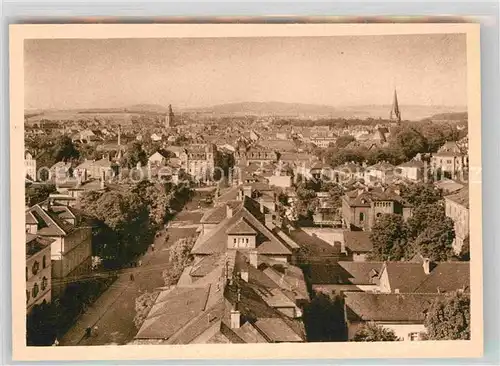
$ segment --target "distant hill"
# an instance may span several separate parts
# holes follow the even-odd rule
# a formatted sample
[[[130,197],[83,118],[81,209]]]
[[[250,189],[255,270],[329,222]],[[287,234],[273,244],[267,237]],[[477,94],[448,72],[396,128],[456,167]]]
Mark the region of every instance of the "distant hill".
[[[136,105],[129,106],[125,108],[124,107],[124,111],[132,113],[158,113],[162,114],[168,112],[168,107],[160,106],[162,105],[152,104],[138,104]]]
[[[240,103],[231,103],[212,106],[213,107],[185,110],[188,112],[195,112],[219,114],[235,114],[258,115],[296,116],[301,115],[305,116],[310,115],[333,115],[338,111],[332,106],[295,103],[273,102],[242,102]]]
[[[436,114],[430,117],[431,120],[453,121],[466,121],[468,118],[468,113],[466,112],[458,112],[454,113],[444,113]]]
[[[336,107],[325,105],[321,105],[294,103],[272,102],[242,102],[217,105],[211,107],[186,110],[186,112],[209,113],[217,115],[266,115],[298,117],[357,118],[363,119],[370,118],[376,119],[380,118],[384,119],[388,118],[391,109],[391,105],[375,105],[341,106]],[[463,113],[464,107],[432,106],[410,105],[400,105],[403,120],[419,120],[440,114],[457,113]]]

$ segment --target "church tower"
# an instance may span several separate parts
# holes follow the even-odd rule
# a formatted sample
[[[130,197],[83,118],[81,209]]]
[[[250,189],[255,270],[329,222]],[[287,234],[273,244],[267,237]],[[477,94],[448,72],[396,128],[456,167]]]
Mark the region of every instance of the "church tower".
[[[168,113],[166,117],[165,118],[165,128],[167,128],[167,129],[174,126],[174,115],[171,104],[168,108]]]
[[[398,123],[398,125],[401,121],[401,115],[399,107],[396,89],[394,91],[394,97],[392,107],[390,113],[390,120],[394,122],[394,121]]]

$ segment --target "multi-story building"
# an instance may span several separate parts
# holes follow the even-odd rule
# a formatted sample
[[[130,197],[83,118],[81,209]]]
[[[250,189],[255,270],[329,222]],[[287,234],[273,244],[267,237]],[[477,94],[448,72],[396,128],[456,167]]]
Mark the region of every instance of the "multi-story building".
[[[35,181],[37,180],[37,169],[36,160],[32,155],[31,153],[27,152],[25,154],[24,166],[25,168],[25,177],[27,177],[32,180]]]
[[[248,163],[265,163],[279,160],[277,152],[271,149],[258,146],[254,146],[246,150],[236,150],[235,155],[236,163],[244,161]]]
[[[455,142],[447,142],[439,149],[437,153],[432,156],[431,161],[432,170],[436,172],[440,171],[446,178],[456,178],[468,171],[468,156],[466,151],[463,151],[461,147]]]
[[[359,189],[348,192],[342,197],[342,212],[343,222],[346,227],[367,230],[371,230],[377,218],[384,214],[401,214],[405,220],[411,216],[412,212],[412,207],[400,195],[399,189],[395,188],[375,187],[368,189]]]
[[[381,182],[385,183],[390,181],[394,176],[395,167],[391,164],[385,161],[383,161],[375,164],[366,168],[364,172],[364,179],[366,184],[369,184],[373,182]]]
[[[412,160],[401,164],[396,167],[395,172],[399,178],[410,180],[416,182],[424,180],[425,168],[425,163],[421,161],[417,160]]]
[[[460,253],[465,240],[469,235],[469,190],[467,186],[456,193],[446,196],[445,197],[445,208],[446,216],[451,218],[454,223],[455,238],[453,244],[453,249],[456,254]]]
[[[51,244],[54,240],[53,239],[45,238],[30,233],[26,233],[26,302],[27,311],[29,314],[33,306],[44,303],[49,303],[51,300]]]
[[[200,180],[209,180],[212,176],[215,169],[217,156],[218,153],[216,145],[212,144],[192,144],[181,152],[179,156],[181,165],[181,169],[183,169],[190,175]]]
[[[26,211],[26,232],[52,241],[50,245],[51,272],[52,274],[52,296],[57,297],[64,291],[68,284],[82,276],[88,274],[91,268],[92,242],[92,236],[91,227],[84,225],[76,214],[68,206],[53,206],[49,200],[42,204],[38,204],[33,206]]]

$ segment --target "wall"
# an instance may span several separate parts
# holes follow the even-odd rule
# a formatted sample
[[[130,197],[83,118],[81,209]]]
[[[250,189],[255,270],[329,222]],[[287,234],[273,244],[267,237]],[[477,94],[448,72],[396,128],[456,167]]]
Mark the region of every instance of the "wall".
[[[268,178],[270,186],[271,185],[273,185],[279,187],[286,188],[291,187],[292,179],[290,176],[279,176],[273,175]]]
[[[445,210],[446,216],[451,218],[454,222],[455,238],[453,244],[453,248],[456,254],[459,254],[463,245],[464,240],[469,234],[469,211],[466,207],[459,204],[449,199],[445,198]]]
[[[289,256],[287,255],[281,255],[283,256],[277,255],[267,255],[265,256],[272,260],[287,263],[289,260]]]
[[[47,247],[30,257],[26,262],[27,273],[26,284],[26,290],[29,291],[29,299],[27,302],[27,310],[30,311],[35,304],[41,304],[44,300],[49,303],[51,300],[51,285],[52,281],[51,274],[51,270],[50,247]],[[34,262],[38,262],[39,268],[37,273],[33,274],[32,270]],[[37,284],[39,290],[37,296],[33,297],[32,291],[35,284]],[[42,284],[43,278],[46,278],[46,288],[42,290]],[[44,255],[46,259],[46,267],[43,269],[43,259]]]
[[[390,293],[391,291],[387,270],[384,268],[380,276],[379,285],[380,291],[386,293]]]
[[[396,336],[404,341],[409,341],[409,333],[420,333],[426,331],[425,325],[418,323],[391,323],[375,322],[379,325],[385,328],[390,329],[394,331]],[[352,341],[357,330],[363,326],[364,322],[348,322],[348,339]]]
[[[367,259],[367,253],[352,253],[352,260],[355,262],[365,262]]]
[[[227,244],[228,248],[244,248],[246,249],[251,248],[255,248],[256,246],[256,239],[255,235],[228,235]],[[236,239],[236,243],[234,242]]]

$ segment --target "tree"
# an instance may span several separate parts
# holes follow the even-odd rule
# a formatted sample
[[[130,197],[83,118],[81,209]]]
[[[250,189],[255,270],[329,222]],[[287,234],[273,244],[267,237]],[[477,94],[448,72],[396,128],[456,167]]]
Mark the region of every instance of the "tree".
[[[382,214],[376,221],[372,228],[370,238],[373,244],[373,251],[369,258],[372,260],[377,260],[384,261],[388,260],[397,261],[402,259],[408,256],[408,244],[405,224],[401,215],[395,214]]]
[[[398,132],[395,137],[394,146],[398,148],[406,158],[408,160],[412,159],[417,153],[428,152],[428,144],[426,139],[420,132],[415,129],[411,127],[407,127]]]
[[[407,220],[407,229],[408,239],[412,244],[413,251],[434,261],[445,261],[449,259],[453,256],[453,251],[452,244],[455,237],[454,224],[452,220],[446,216],[444,206],[440,203],[433,203],[435,204],[422,205],[415,208],[412,216]]]
[[[53,193],[57,191],[54,184],[33,184],[26,188],[25,193],[25,198],[26,204],[30,207],[47,199],[51,193]]]
[[[407,202],[415,207],[426,205],[434,204],[443,199],[442,191],[435,188],[432,184],[426,183],[416,183],[408,185],[402,187],[401,193],[401,197],[405,199]]]
[[[80,154],[76,147],[68,136],[64,135],[57,138],[52,149],[52,156],[56,162],[63,161],[68,161],[79,158]]]
[[[143,150],[142,146],[143,145],[139,142],[136,141],[131,144],[128,147],[127,157],[126,162],[128,167],[130,168],[134,168],[137,166],[137,162],[141,164],[141,166],[146,166],[148,161],[147,153]]]
[[[178,240],[170,247],[169,254],[169,266],[162,272],[162,276],[164,280],[166,286],[175,285],[178,281],[185,267],[189,265],[192,260],[190,254],[195,242],[195,237],[190,237],[186,238],[182,238]]]
[[[336,139],[335,147],[339,148],[339,149],[347,147],[351,142],[355,141],[355,139],[353,136],[349,135],[342,135],[344,136],[339,136],[337,140]]]
[[[144,252],[149,244],[153,236],[153,232],[149,218],[149,210],[147,205],[136,193],[129,191],[124,192],[118,191],[107,191],[102,193],[96,192],[89,192],[82,197],[80,202],[83,212],[95,220],[96,224],[95,235],[99,239],[92,241],[96,243],[96,254],[102,258],[110,260],[118,264],[123,264],[127,262],[132,258]]]
[[[424,324],[427,330],[427,335],[430,340],[466,340],[470,339],[470,299],[469,295],[458,292],[445,295],[444,298],[437,298],[432,304],[427,312]]]
[[[135,303],[135,309],[136,313],[134,319],[134,323],[136,328],[139,330],[154,304],[160,292],[158,290],[153,292],[146,292],[137,297]]]
[[[347,337],[347,330],[345,322],[343,300],[341,296],[333,296],[333,298],[321,292],[315,294],[312,300],[304,309],[304,324],[306,329],[307,339],[310,342],[318,342],[345,341]]]
[[[378,325],[372,322],[368,322],[358,329],[353,337],[353,341],[360,342],[370,342],[393,341],[399,341],[399,338],[395,334],[393,330]]]
[[[460,260],[465,261],[469,261],[470,259],[470,239],[469,235],[467,235],[463,242],[463,244],[460,253]]]

